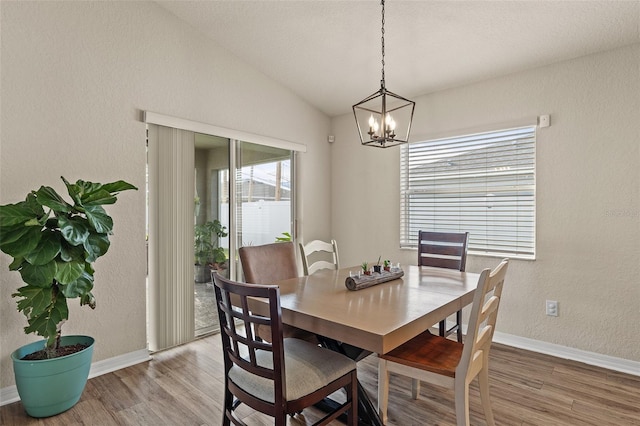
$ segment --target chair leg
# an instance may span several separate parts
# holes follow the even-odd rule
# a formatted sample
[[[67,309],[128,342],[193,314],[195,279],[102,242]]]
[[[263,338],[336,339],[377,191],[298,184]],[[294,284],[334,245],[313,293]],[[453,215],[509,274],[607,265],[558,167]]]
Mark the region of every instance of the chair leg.
[[[461,343],[463,342],[462,335],[462,312],[461,310],[456,312],[457,333],[457,340],[460,344]]]
[[[287,413],[281,412],[277,413],[274,417],[274,425],[277,426],[286,426],[287,422]]]
[[[389,373],[387,369],[387,361],[383,359],[379,359],[378,366],[378,412],[381,420],[383,424],[386,424],[387,420],[388,395],[389,389]]]
[[[231,416],[234,409],[235,409],[234,404],[234,397],[230,391],[226,390],[224,398],[224,409],[223,426],[229,426],[231,423],[231,419],[228,417]],[[226,383],[224,388],[227,388]]]
[[[483,360],[483,366],[478,375],[479,386],[481,401],[486,421],[488,426],[495,426],[495,422],[492,411],[490,398],[489,387],[488,360],[488,355]]]
[[[456,381],[455,388],[455,405],[457,426],[470,426],[469,415],[469,386],[465,381],[460,383]]]
[[[446,319],[439,321],[439,336],[444,337],[446,337],[446,330],[447,332],[446,325]]]
[[[358,389],[357,374],[355,370],[352,373],[352,380],[350,385],[347,391],[350,395],[351,403],[351,408],[349,412],[347,422],[349,426],[358,426]]]
[[[415,378],[412,378],[412,398],[415,400],[417,400],[419,396],[420,390],[420,380]]]

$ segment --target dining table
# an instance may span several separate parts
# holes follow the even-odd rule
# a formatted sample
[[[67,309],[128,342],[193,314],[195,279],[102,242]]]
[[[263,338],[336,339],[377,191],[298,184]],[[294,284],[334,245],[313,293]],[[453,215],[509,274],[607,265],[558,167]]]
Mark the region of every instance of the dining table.
[[[480,274],[449,269],[411,265],[399,265],[394,270],[398,278],[357,290],[348,289],[345,282],[357,273],[359,266],[335,270],[327,269],[317,271],[310,275],[275,282],[279,287],[283,323],[315,333],[325,347],[342,352],[353,359],[358,360],[372,353],[386,353],[428,329],[443,319],[472,303]],[[371,402],[365,389],[359,384],[359,416],[361,425],[382,425],[377,410]],[[249,307],[257,313],[266,315],[268,304],[263,299],[252,299]]]

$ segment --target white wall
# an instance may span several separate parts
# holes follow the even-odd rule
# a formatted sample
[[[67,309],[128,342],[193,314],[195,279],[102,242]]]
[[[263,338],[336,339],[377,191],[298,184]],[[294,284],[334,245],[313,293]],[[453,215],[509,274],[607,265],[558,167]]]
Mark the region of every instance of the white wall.
[[[140,187],[140,191],[122,193],[116,205],[107,208],[114,219],[115,227],[110,252],[97,262],[95,294],[98,309],[80,308],[76,300],[70,302],[70,320],[63,328],[64,334],[88,334],[97,338],[94,362],[146,348],[145,311],[145,124],[140,121],[140,110],[148,110],[224,127],[302,143],[308,145],[308,154],[300,154],[300,210],[311,213],[305,217],[304,230],[324,237],[330,226],[328,169],[330,156],[326,136],[329,132],[329,119],[284,88],[246,65],[152,2],[0,2],[2,51],[1,64],[0,204],[19,202],[31,190],[45,183],[65,193],[59,177],[63,175],[70,180],[83,179],[101,182],[124,179]],[[21,332],[27,321],[15,308],[15,300],[9,296],[21,283],[19,274],[8,271],[9,258],[3,254],[0,258],[0,388],[14,384],[10,353],[19,346],[40,338]]]
[[[500,332],[640,362],[640,333],[636,325],[640,323],[640,45],[636,45],[416,98],[416,113],[412,136],[444,134],[513,122],[551,113],[551,127],[537,131],[537,259],[533,261],[512,261],[498,324]],[[358,265],[362,260],[382,258],[417,264],[416,251],[399,250],[399,148],[382,150],[360,146],[352,114],[331,121],[336,140],[332,147],[332,233],[340,245],[341,265]],[[469,272],[495,266],[499,259],[471,256],[466,267]],[[560,316],[556,318],[544,316],[545,299],[559,300]]]

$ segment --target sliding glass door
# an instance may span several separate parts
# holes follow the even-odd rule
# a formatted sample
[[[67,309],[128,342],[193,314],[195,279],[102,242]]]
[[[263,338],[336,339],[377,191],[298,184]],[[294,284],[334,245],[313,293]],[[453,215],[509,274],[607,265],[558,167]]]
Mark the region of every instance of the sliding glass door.
[[[194,315],[196,336],[220,330],[215,307],[215,300],[211,275],[212,271],[229,278],[229,252],[228,248],[229,222],[229,206],[228,202],[229,186],[228,177],[230,156],[229,155],[230,143],[229,139],[199,133],[195,133],[194,148],[194,259]]]
[[[292,231],[292,175],[293,151],[263,146],[246,142],[239,142],[236,149],[237,157],[236,182],[235,181],[236,195],[237,239],[238,248],[245,245],[259,245],[271,243],[284,239],[290,238]]]
[[[293,234],[293,212],[294,150],[280,148],[152,124],[148,125],[148,245],[149,249],[148,304],[149,347],[153,351],[181,344],[191,340],[196,336],[217,331],[218,325],[211,271],[242,282],[243,278],[236,251],[242,245],[258,245],[290,239]]]

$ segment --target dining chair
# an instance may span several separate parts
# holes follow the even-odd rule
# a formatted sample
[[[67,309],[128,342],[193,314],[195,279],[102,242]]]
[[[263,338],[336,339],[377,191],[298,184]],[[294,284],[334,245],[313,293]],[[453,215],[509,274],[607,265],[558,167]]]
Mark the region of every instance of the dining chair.
[[[419,231],[418,242],[418,266],[431,266],[465,271],[469,236],[469,232],[461,233],[451,233],[439,232]],[[456,332],[458,342],[462,342],[462,310],[456,312],[456,324],[448,329],[446,323],[446,318],[440,321],[439,326],[439,336],[446,337],[455,332]]]
[[[357,374],[356,363],[348,357],[302,340],[283,338],[282,317],[279,288],[274,285],[255,285],[235,282],[215,274],[214,283],[216,302],[221,330],[225,372],[224,383],[225,388],[223,425],[246,425],[235,412],[240,404],[245,404],[253,409],[273,417],[275,425],[286,425],[288,415],[295,415],[307,407],[314,405],[338,390],[346,389],[346,401],[318,421],[315,425],[325,425],[342,414],[347,415],[348,425],[357,424]],[[249,310],[249,300],[254,297],[268,299],[269,315],[260,315]],[[257,338],[252,332],[254,323],[268,325],[271,333],[269,342]]]
[[[256,246],[246,246],[239,248],[239,256],[241,263],[245,281],[250,284],[273,284],[278,281],[293,278],[297,278],[299,275],[295,250],[295,246],[293,242],[278,242]],[[318,343],[316,336],[308,331],[284,324],[284,338],[294,337],[314,343]],[[257,334],[265,340],[269,340],[271,334],[267,326],[262,324],[257,324]]]
[[[319,240],[314,240],[306,244],[299,243],[304,275],[309,275],[318,270],[323,269],[339,269],[339,261],[337,245],[336,241],[332,238],[331,242],[327,242]],[[332,262],[325,260],[331,258]]]
[[[412,397],[417,400],[420,390],[420,380],[454,390],[457,425],[469,425],[469,386],[474,377],[478,377],[481,400],[487,424],[495,425],[490,402],[488,377],[489,353],[495,329],[498,311],[509,260],[505,259],[492,271],[486,268],[481,274],[475,294],[464,344],[439,336],[432,335],[428,330],[387,353],[379,355],[378,388],[378,408],[381,419],[386,423],[390,372],[412,377]]]

